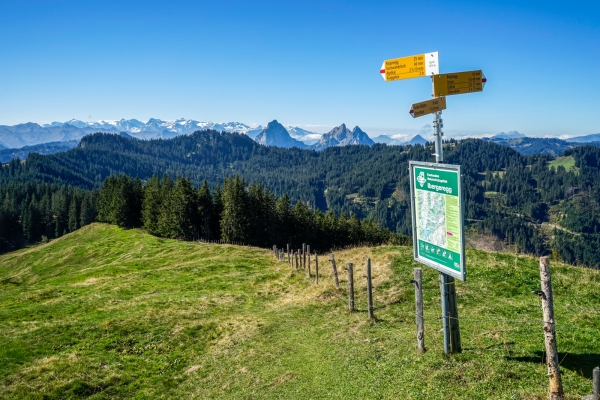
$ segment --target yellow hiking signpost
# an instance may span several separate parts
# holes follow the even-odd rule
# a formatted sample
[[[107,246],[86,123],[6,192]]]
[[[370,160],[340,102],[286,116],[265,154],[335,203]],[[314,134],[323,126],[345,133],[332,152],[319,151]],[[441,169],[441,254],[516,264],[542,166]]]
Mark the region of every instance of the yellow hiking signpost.
[[[413,118],[415,118],[429,114],[435,113],[442,110],[446,109],[446,97],[441,97],[413,104],[409,112]]]
[[[468,71],[443,74],[439,73],[438,52],[386,60],[379,71],[386,82],[405,79],[432,76],[433,99],[413,104],[409,112],[413,118],[429,114],[435,114],[433,123],[435,142],[435,156],[436,164],[426,165],[432,170],[420,172],[418,176],[413,176],[416,162],[411,161],[411,195],[413,219],[414,259],[440,271],[440,284],[445,353],[461,352],[461,345],[457,303],[454,277],[463,281],[466,279],[466,266],[464,250],[463,231],[462,191],[457,189],[455,197],[447,196],[442,199],[435,199],[426,204],[436,206],[438,214],[429,219],[427,212],[418,218],[415,208],[426,197],[421,193],[422,200],[417,198],[417,192],[424,192],[418,189],[426,184],[428,189],[453,190],[446,185],[453,179],[459,189],[461,185],[460,166],[439,164],[443,162],[442,124],[441,113],[446,107],[446,96],[478,92],[482,91],[487,80],[481,70]],[[418,241],[419,232],[425,236],[431,235],[439,246],[425,241]],[[420,311],[417,298],[417,316],[422,314],[422,301]],[[417,321],[417,335],[419,338],[419,322]],[[448,174],[454,170],[455,178]],[[419,188],[415,187],[415,182],[419,182]],[[434,183],[427,183],[429,179]]]
[[[420,77],[431,76],[439,73],[438,56],[437,52],[427,53],[411,56],[387,60],[384,61],[380,71],[380,73],[386,82]]]
[[[473,71],[460,72],[454,73],[438,74],[433,76],[434,97],[480,92],[484,90],[483,89],[487,80],[481,70],[475,70]]]

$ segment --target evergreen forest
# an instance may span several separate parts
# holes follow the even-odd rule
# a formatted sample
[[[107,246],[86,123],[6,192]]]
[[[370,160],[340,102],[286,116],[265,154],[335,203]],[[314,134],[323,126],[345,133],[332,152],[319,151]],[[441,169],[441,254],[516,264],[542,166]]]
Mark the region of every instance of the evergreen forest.
[[[333,147],[320,151],[261,146],[243,134],[200,131],[172,139],[143,141],[110,134],[95,134],[84,137],[77,148],[52,155],[30,154],[26,160],[14,159],[0,167],[0,246],[4,251],[60,236],[95,220],[110,222],[126,227],[142,226],[154,235],[192,240],[199,239],[237,241],[260,246],[285,245],[282,241],[320,243],[321,249],[358,243],[379,243],[411,233],[411,222],[408,165],[409,160],[433,161],[433,145],[391,146],[386,145]],[[548,155],[522,155],[511,148],[487,141],[468,139],[460,141],[450,140],[444,143],[444,162],[462,165],[466,223],[468,234],[487,235],[512,246],[517,251],[539,255],[550,254],[572,264],[599,268],[600,221],[598,205],[600,201],[600,147],[584,146],[568,149],[559,159]]]

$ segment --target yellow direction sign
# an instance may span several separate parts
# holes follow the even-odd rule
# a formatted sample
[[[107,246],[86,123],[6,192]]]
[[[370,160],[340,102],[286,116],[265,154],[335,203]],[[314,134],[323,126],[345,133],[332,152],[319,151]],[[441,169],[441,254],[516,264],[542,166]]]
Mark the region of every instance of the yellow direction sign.
[[[439,74],[438,52],[431,53],[425,53],[412,56],[393,59],[384,61],[380,71],[383,78],[386,82],[405,79],[429,76]]]
[[[413,104],[409,112],[412,116],[414,118],[429,114],[435,113],[442,110],[446,109],[446,97],[441,97]]]
[[[442,74],[437,74],[433,76],[434,97],[462,94],[476,92],[481,92],[485,86],[486,78],[481,70]]]

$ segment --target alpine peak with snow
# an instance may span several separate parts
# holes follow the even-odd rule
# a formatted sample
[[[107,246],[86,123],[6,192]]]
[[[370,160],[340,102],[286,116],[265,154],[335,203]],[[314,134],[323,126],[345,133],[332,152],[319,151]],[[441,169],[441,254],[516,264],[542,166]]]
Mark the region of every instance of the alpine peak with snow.
[[[150,118],[146,123],[136,119],[106,120],[91,122],[86,122],[74,119],[64,122],[54,122],[40,125],[32,122],[10,126],[0,126],[0,148],[18,149],[28,146],[34,146],[54,143],[55,145],[45,146],[44,150],[50,152],[53,147],[64,150],[64,146],[57,144],[67,142],[73,147],[83,136],[97,132],[110,133],[118,133],[131,138],[147,140],[154,139],[169,139],[179,135],[189,134],[199,130],[205,130],[210,129],[223,132],[237,132],[246,135],[264,145],[288,148],[294,147],[303,148],[311,148],[320,150],[330,146],[340,146],[360,144],[372,145],[374,143],[365,132],[356,126],[352,131],[348,130],[344,124],[323,135],[294,126],[284,126],[276,120],[271,121],[266,127],[261,125],[249,125],[238,122],[217,123],[209,122],[200,122],[195,120],[182,118],[172,121]]]

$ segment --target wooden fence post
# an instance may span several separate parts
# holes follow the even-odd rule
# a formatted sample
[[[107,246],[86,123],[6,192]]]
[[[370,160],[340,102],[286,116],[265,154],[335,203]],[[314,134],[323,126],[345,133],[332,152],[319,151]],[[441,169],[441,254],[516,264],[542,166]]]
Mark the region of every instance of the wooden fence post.
[[[333,272],[335,281],[336,289],[340,289],[339,284],[338,274],[335,260],[334,255],[335,254],[331,253],[331,259]]]
[[[298,262],[299,264],[299,258],[298,251],[296,251],[295,254],[295,259],[296,269],[300,268],[299,267]]]
[[[307,269],[308,277],[310,280],[311,276],[310,261],[310,245],[307,245]]]
[[[422,282],[422,268],[414,268],[414,278],[413,282],[415,286],[416,319],[417,337],[418,353],[425,353],[424,335],[424,326],[423,305]]]
[[[287,247],[288,264],[289,262],[291,265],[290,252],[290,245],[288,242]]]
[[[585,396],[584,395],[583,400],[600,400],[600,367],[595,367],[593,370],[593,393],[590,395]]]
[[[304,242],[302,245],[302,256],[301,254],[302,261],[301,259],[302,267],[305,268],[306,268],[306,245]]]
[[[348,286],[349,304],[349,308],[351,312],[355,310],[354,305],[354,291],[353,270],[353,265],[352,263],[348,263]]]
[[[315,265],[316,281],[317,286],[318,284],[319,278],[318,261],[318,256],[319,255],[315,254]]]
[[[593,395],[596,396],[596,400],[600,399],[600,367],[595,367],[593,371]]]
[[[549,257],[540,257],[540,261],[539,265],[540,269],[541,285],[541,294],[543,317],[546,354],[549,380],[549,397],[551,400],[564,399],[564,395],[561,378],[556,342],[555,325],[553,303],[553,298]]]
[[[367,258],[366,273],[367,280],[368,308],[368,313],[369,319],[374,319],[374,309],[373,305],[372,286],[371,266],[371,262],[370,258]]]

